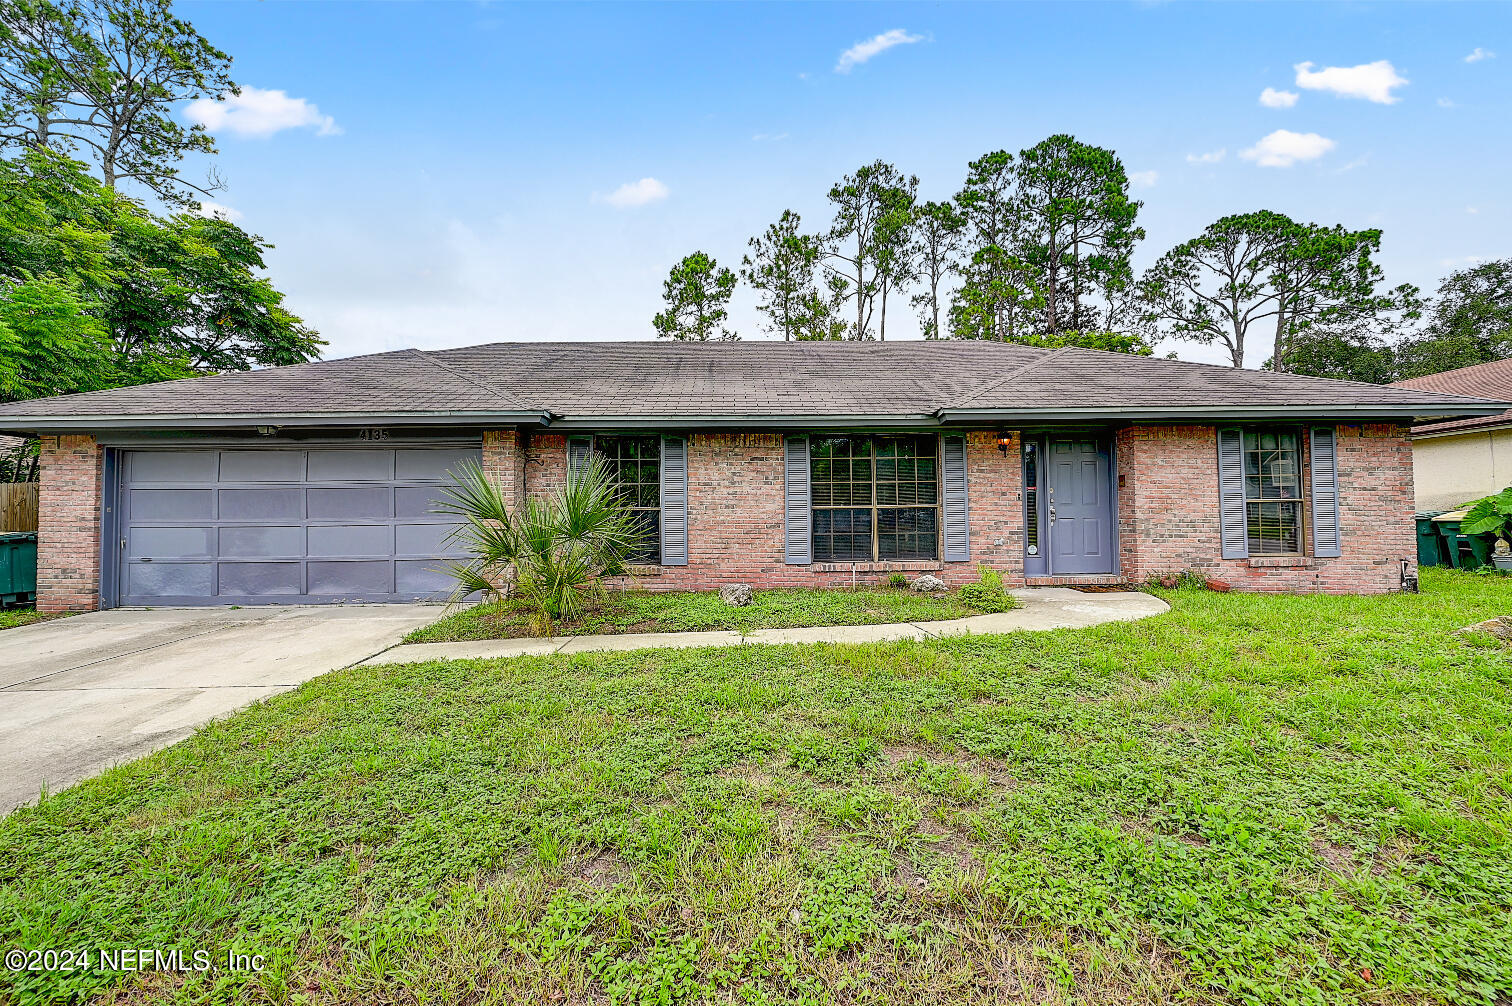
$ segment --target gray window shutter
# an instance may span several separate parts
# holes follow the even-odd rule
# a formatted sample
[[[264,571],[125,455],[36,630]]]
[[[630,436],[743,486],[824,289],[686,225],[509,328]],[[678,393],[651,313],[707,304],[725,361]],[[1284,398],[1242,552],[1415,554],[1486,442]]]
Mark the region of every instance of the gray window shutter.
[[[809,442],[807,436],[785,437],[784,479],[785,489],[785,564],[806,565],[812,562],[810,466]]]
[[[1336,430],[1331,427],[1318,427],[1311,430],[1310,453],[1311,483],[1311,513],[1313,556],[1318,557],[1339,557],[1341,553],[1340,523],[1337,478],[1337,460]]]
[[[1218,456],[1221,536],[1221,554],[1224,559],[1248,558],[1247,519],[1244,492],[1243,432],[1238,428],[1219,428],[1218,433]]]
[[[967,479],[965,438],[961,436],[944,436],[942,440],[943,523],[943,559],[947,562],[964,562],[970,559]]]
[[[588,436],[574,436],[568,438],[568,467],[569,475],[575,473],[585,467],[592,451],[592,438]]]
[[[660,488],[660,504],[661,564],[669,566],[686,566],[688,562],[688,475],[687,439],[680,437],[664,436],[661,441]]]

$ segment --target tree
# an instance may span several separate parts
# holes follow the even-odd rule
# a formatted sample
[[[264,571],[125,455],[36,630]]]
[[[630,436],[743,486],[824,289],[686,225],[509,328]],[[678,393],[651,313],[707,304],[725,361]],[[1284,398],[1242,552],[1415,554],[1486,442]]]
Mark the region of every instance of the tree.
[[[835,208],[835,219],[825,241],[823,261],[827,268],[845,280],[845,296],[855,298],[855,322],[848,334],[851,339],[871,339],[871,320],[877,297],[897,268],[896,249],[903,235],[900,220],[903,204],[911,204],[917,185],[917,177],[905,177],[893,166],[879,160],[843,178],[831,188],[827,196]]]
[[[1452,273],[1441,282],[1421,330],[1405,338],[1397,347],[1398,379],[1406,379],[1512,357],[1512,258],[1481,263]]]
[[[751,238],[748,243],[750,250],[742,259],[741,277],[759,293],[758,310],[768,317],[767,331],[781,334],[785,342],[800,339],[813,327],[812,314],[818,306],[828,306],[814,286],[814,274],[821,252],[821,244],[818,238],[800,233],[801,217],[793,210],[784,210],[778,221],[768,227],[764,234]]]
[[[654,317],[653,324],[659,337],[688,341],[735,341],[738,337],[723,327],[727,317],[727,305],[736,284],[736,275],[727,268],[721,268],[713,258],[699,250],[685,257],[672,268],[664,286],[665,310]]]
[[[941,202],[929,201],[919,206],[915,214],[913,259],[917,264],[916,274],[925,287],[911,298],[911,303],[919,313],[920,326],[926,339],[939,339],[943,334],[940,323],[941,287],[956,269],[965,219],[949,200]]]
[[[900,185],[886,187],[881,190],[882,214],[877,225],[875,242],[876,256],[876,274],[880,294],[879,339],[885,342],[888,298],[892,291],[904,288],[916,278],[916,250],[914,246],[914,234],[918,178],[911,176]]]
[[[1014,194],[1014,160],[1012,155],[1000,149],[969,163],[966,181],[954,200],[963,220],[961,284],[951,304],[950,315],[952,337],[1014,342],[1029,314],[1039,306],[1039,294],[1032,281],[1029,264],[1015,253],[1020,244],[1020,210]]]
[[[315,357],[324,342],[282,305],[283,297],[262,274],[267,243],[226,221],[185,214],[159,217],[92,178],[84,164],[45,150],[33,150],[14,160],[0,160],[0,397],[16,399],[120,386],[211,372],[304,362]]]
[[[1154,348],[1142,334],[1099,330],[1080,331],[1072,330],[1064,330],[1053,333],[1029,333],[1018,340],[1021,344],[1050,349],[1069,347],[1091,349],[1140,356],[1153,356]]]
[[[1397,380],[1395,349],[1388,340],[1369,330],[1330,331],[1323,329],[1311,329],[1290,339],[1283,365],[1277,368],[1274,360],[1268,360],[1265,367],[1296,374],[1377,384],[1387,384]]]
[[[229,75],[230,57],[209,43],[191,25],[173,14],[170,0],[8,0],[0,10],[0,144],[70,154],[82,148],[98,166],[106,188],[115,189],[123,180],[138,182],[169,203],[183,203],[222,187],[213,175],[204,186],[182,179],[179,164],[190,153],[215,153],[214,140],[201,125],[184,126],[173,113],[180,102],[239,92]]]
[[[1243,367],[1247,343],[1254,325],[1270,325],[1277,346],[1272,365],[1285,368],[1289,343],[1301,332],[1317,326],[1361,326],[1394,307],[1409,309],[1415,292],[1410,286],[1380,294],[1381,271],[1370,256],[1379,249],[1379,230],[1354,231],[1299,223],[1271,210],[1222,217],[1201,234],[1166,253],[1141,279],[1139,292],[1144,320],[1170,337],[1207,344],[1220,343],[1227,349],[1233,367]]]
[[[1102,293],[1105,303],[1132,280],[1130,261],[1134,243],[1145,235],[1134,223],[1142,203],[1128,198],[1129,182],[1121,160],[1110,150],[1085,144],[1066,134],[1057,134],[1021,152],[1013,172],[1021,245],[1017,255],[1033,264],[1042,303],[1041,332],[1052,333],[1065,329],[1084,330],[1103,320],[1092,317],[1084,298],[1094,293]]]

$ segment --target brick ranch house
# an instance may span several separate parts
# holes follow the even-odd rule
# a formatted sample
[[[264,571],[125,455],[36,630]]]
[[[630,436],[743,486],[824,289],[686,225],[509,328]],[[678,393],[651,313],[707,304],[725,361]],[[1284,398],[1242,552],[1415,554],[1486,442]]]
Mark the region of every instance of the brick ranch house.
[[[116,606],[416,600],[446,593],[447,523],[431,506],[457,463],[477,458],[513,501],[560,486],[574,462],[595,450],[611,460],[648,529],[631,581],[647,589],[702,589],[739,581],[760,587],[835,586],[928,570],[954,585],[975,578],[984,562],[1014,585],[1140,580],[1155,572],[1194,568],[1243,590],[1381,592],[1400,589],[1413,564],[1411,423],[1496,414],[1509,406],[1481,399],[1083,350],[963,342],[710,344],[607,342],[567,344],[505,343],[437,352],[405,351],[1,405],[0,429],[42,437],[39,608],[54,611]]]

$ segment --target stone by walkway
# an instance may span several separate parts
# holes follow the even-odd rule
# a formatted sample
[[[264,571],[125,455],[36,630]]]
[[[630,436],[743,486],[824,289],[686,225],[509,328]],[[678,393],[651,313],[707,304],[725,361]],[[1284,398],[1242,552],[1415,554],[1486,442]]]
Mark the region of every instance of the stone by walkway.
[[[1012,591],[1021,606],[1011,611],[940,621],[752,630],[748,632],[722,631],[642,633],[409,644],[398,645],[361,662],[365,664],[407,663],[437,659],[495,658],[556,653],[738,645],[827,642],[854,643],[1067,628],[1081,628],[1116,621],[1130,621],[1165,612],[1170,606],[1155,596],[1140,592],[1083,593],[1069,588],[1028,588]]]

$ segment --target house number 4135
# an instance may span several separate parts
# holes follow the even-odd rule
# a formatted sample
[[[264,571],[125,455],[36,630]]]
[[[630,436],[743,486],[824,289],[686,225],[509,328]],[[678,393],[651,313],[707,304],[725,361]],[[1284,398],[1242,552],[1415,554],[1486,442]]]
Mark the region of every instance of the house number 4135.
[[[358,439],[366,441],[383,441],[389,439],[389,431],[384,428],[363,428],[358,431]]]

